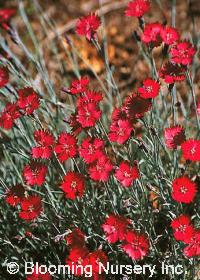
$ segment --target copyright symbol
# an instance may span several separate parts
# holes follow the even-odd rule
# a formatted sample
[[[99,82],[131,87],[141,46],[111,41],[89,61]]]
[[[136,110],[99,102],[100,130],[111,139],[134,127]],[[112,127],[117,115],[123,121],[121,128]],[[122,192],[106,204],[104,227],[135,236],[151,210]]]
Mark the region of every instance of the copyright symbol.
[[[15,274],[19,272],[19,265],[15,262],[11,262],[7,264],[7,272],[10,274]]]

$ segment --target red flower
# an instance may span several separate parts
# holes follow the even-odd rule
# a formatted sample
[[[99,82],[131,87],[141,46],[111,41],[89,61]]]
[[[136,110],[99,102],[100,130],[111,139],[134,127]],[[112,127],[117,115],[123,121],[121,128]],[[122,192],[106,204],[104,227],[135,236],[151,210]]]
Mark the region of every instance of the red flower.
[[[125,187],[130,187],[132,185],[133,181],[139,178],[139,171],[136,164],[132,167],[130,165],[127,161],[122,161],[120,164],[119,168],[116,170],[115,175],[115,176],[120,183]]]
[[[124,144],[130,137],[131,133],[133,129],[133,128],[129,121],[127,120],[120,120],[116,122],[113,122],[110,127],[109,137],[110,141],[119,143],[120,144]]]
[[[85,236],[79,228],[75,228],[72,232],[67,235],[66,240],[67,244],[71,246],[71,248],[77,247],[78,248],[84,247],[85,245]]]
[[[29,115],[33,114],[33,113],[37,108],[38,110],[39,104],[40,104],[38,95],[33,89],[33,88],[28,87],[26,88],[25,88],[18,90],[19,99],[18,100],[18,104],[19,108],[23,110],[23,112],[25,115]]]
[[[19,213],[19,217],[25,220],[33,220],[37,218],[41,213],[43,210],[41,200],[41,198],[37,196],[29,196],[29,197],[22,200],[21,205],[21,211]]]
[[[148,0],[134,0],[130,2],[129,1],[125,14],[127,15],[125,16],[135,17],[133,16],[138,17],[142,17],[145,13],[149,11],[150,7],[150,1]]]
[[[143,87],[138,88],[138,92],[139,92],[141,97],[147,99],[151,98],[155,98],[159,93],[160,88],[160,84],[156,81],[152,79],[147,79],[143,81]]]
[[[163,29],[163,26],[159,23],[150,23],[145,25],[144,31],[141,37],[142,42],[146,43],[144,44],[148,44],[152,43],[155,47],[160,45],[162,42],[161,33]]]
[[[126,108],[123,106],[120,108],[115,108],[112,113],[112,121],[115,122],[119,121],[120,120],[128,120],[128,117]]]
[[[50,274],[48,272],[44,274],[43,272],[42,275],[39,271],[37,274],[36,268],[33,273],[34,274],[32,274],[29,276],[27,276],[26,280],[50,280],[52,279]]]
[[[144,258],[148,253],[149,249],[149,242],[147,237],[145,234],[141,234],[134,231],[130,231],[126,234],[125,239],[125,240],[122,245],[122,248],[125,252],[130,257],[134,260],[140,260]]]
[[[71,88],[67,91],[70,93],[74,95],[86,92],[87,91],[90,80],[86,77],[84,77],[73,81],[71,85]]]
[[[38,145],[37,147],[32,148],[32,156],[37,159],[40,158],[44,159],[48,159],[52,156],[53,150],[54,138],[52,134],[50,132],[42,130],[36,130],[34,133],[34,138]]]
[[[186,242],[184,243],[188,243],[193,235],[194,231],[194,227],[191,225],[191,221],[190,217],[187,216],[182,214],[183,215],[181,215],[173,220],[171,224],[172,227],[174,231],[174,236],[176,240]]]
[[[58,158],[61,162],[63,162],[67,160],[76,156],[77,152],[77,142],[75,138],[71,135],[68,133],[64,132],[62,133],[61,133],[58,139],[58,141],[55,147],[55,153],[57,154]]]
[[[184,160],[196,161],[200,161],[200,140],[188,139],[188,140],[182,143],[181,147],[183,155],[183,157],[186,159]]]
[[[110,161],[108,157],[104,156],[103,156],[98,159],[99,160],[93,163],[89,166],[89,170],[90,178],[94,180],[95,181],[104,181],[104,182],[108,181],[110,174],[113,168],[113,166]]]
[[[82,197],[84,193],[85,187],[85,181],[83,175],[79,173],[69,171],[64,177],[64,180],[61,186],[62,189],[65,193],[66,198],[68,198],[74,200],[77,198],[75,197]]]
[[[102,102],[103,97],[101,92],[93,91],[89,90],[87,91],[78,98],[77,105],[79,107],[81,107],[87,104],[91,103],[98,104],[101,100]]]
[[[171,149],[175,149],[184,142],[185,138],[185,133],[184,129],[180,126],[176,126],[169,128],[165,128],[164,133],[165,141],[165,145],[166,143],[167,148]]]
[[[91,40],[92,39],[96,39],[96,34],[97,30],[101,24],[100,18],[96,15],[92,13],[87,16],[83,17],[80,19],[78,21],[76,25],[76,31],[78,35],[82,36],[86,36],[86,37],[90,42]]]
[[[97,160],[103,155],[104,141],[100,139],[96,138],[91,138],[89,137],[84,140],[79,148],[79,152],[80,156],[84,158],[85,162],[88,164],[93,162]]]
[[[184,66],[180,65],[173,64],[169,62],[163,65],[159,72],[159,77],[165,80],[166,83],[171,84],[175,83],[176,82],[184,81],[186,76],[185,77],[186,68]]]
[[[99,265],[99,263],[103,264],[105,266],[108,260],[108,258],[105,253],[101,250],[100,249],[88,254],[86,258],[84,260],[83,265],[90,265],[92,267],[93,277],[95,273],[96,274],[98,275],[100,272],[103,273],[103,270],[100,270]]]
[[[35,162],[31,162],[31,164],[30,165],[26,165],[23,170],[23,176],[27,184],[31,186],[37,185],[40,186],[44,183],[47,171],[47,167],[41,163]]]
[[[150,99],[144,99],[134,93],[126,99],[125,104],[126,102],[125,106],[127,111],[128,117],[132,118],[130,119],[137,118],[141,118],[144,116],[145,112],[149,111],[152,105]]]
[[[87,248],[85,247],[74,247],[76,248],[72,248],[69,254],[68,258],[66,262],[71,268],[74,268],[74,275],[79,276],[81,276],[81,269],[77,269],[79,264],[79,266],[82,265],[83,267],[83,263],[85,259],[89,252]]]
[[[41,274],[38,270],[38,274],[35,266],[34,271],[31,275],[26,277],[26,280],[51,280],[52,278],[50,274],[48,272],[44,274],[44,273]]]
[[[12,17],[16,14],[16,10],[14,9],[0,9],[0,25],[6,30],[10,29],[9,28],[9,22],[11,18]]]
[[[6,194],[5,201],[9,204],[14,207],[20,203],[24,197],[24,193],[25,191],[23,186],[19,184],[17,185],[16,185],[9,189],[9,190]]]
[[[191,239],[189,244],[184,248],[184,252],[185,256],[189,257],[187,258],[195,257],[199,257],[200,255],[200,230],[198,229],[196,230],[195,231],[193,237]]]
[[[0,126],[8,130],[12,128],[16,119],[18,119],[20,116],[18,105],[16,103],[12,104],[13,103],[8,103],[4,109],[0,116]]]
[[[115,243],[115,242],[124,240],[128,227],[131,223],[129,219],[127,219],[123,216],[116,215],[114,214],[110,214],[103,225],[102,226],[103,229],[105,234],[106,234],[106,239],[107,239],[109,243]]]
[[[9,80],[9,73],[6,67],[1,67],[0,70],[0,88],[4,87],[8,82]]]
[[[161,31],[161,37],[163,41],[166,45],[170,45],[174,44],[174,42],[179,40],[180,36],[176,28],[171,27],[168,26],[164,27]]]
[[[194,56],[196,52],[196,50],[191,43],[184,41],[183,42],[179,42],[175,45],[171,47],[170,52],[171,59],[169,60],[173,63],[181,64],[183,65],[187,65],[191,64]]]
[[[193,201],[197,191],[197,187],[195,183],[191,181],[188,177],[184,176],[174,180],[172,183],[172,198],[178,202],[189,203],[190,203]]]
[[[96,122],[100,119],[101,115],[101,112],[97,105],[95,103],[91,102],[91,103],[86,104],[82,107],[80,107],[78,108],[77,121],[81,124],[83,128],[90,127],[91,127],[95,126]]]

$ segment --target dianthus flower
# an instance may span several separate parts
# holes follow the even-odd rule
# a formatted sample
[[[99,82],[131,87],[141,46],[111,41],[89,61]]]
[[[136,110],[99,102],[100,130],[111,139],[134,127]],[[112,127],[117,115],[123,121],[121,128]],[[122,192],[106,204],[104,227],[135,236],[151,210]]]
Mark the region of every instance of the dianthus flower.
[[[83,263],[85,259],[89,253],[88,249],[85,247],[73,247],[70,252],[67,261],[66,259],[67,266],[68,264],[71,268],[71,271],[75,272],[73,274],[77,276],[82,276],[83,274],[80,268],[78,270],[78,266],[81,266],[79,265],[83,266]],[[74,267],[74,271],[73,269]]]
[[[159,72],[159,77],[163,79],[164,79],[167,84],[173,84],[176,82],[180,82],[185,80],[186,76],[186,69],[184,66],[176,64],[170,63],[172,62],[168,62],[164,64],[163,63],[162,67]]]
[[[77,152],[77,142],[75,137],[68,133],[64,132],[62,132],[59,136],[57,143],[54,148],[55,152],[57,155],[58,159],[62,162],[63,162],[69,159],[69,158],[73,158],[76,156]]]
[[[130,164],[126,161],[122,161],[116,171],[115,174],[116,179],[125,187],[130,187],[132,185],[133,181],[139,178],[139,172],[138,168],[136,164],[134,166],[130,166]]]
[[[113,168],[113,166],[110,161],[108,157],[104,155],[103,155],[95,162],[90,165],[88,169],[91,180],[92,179],[95,181],[101,181],[105,182],[108,181],[110,174]]]
[[[41,200],[42,199],[38,196],[34,196],[34,195],[23,199],[21,203],[21,210],[19,213],[19,217],[25,220],[33,220],[37,218],[41,213],[43,210]]]
[[[144,31],[141,37],[142,42],[146,44],[152,44],[153,47],[155,47],[159,46],[162,42],[161,33],[163,29],[163,26],[159,23],[150,23],[145,25]]]
[[[86,137],[88,138],[84,139],[80,147],[79,148],[79,153],[82,158],[83,156],[84,161],[88,164],[93,162],[97,160],[103,155],[104,141],[98,138],[94,138]]]
[[[181,241],[185,243],[188,243],[191,239],[194,233],[194,228],[192,224],[191,225],[191,221],[190,217],[187,216],[182,214],[182,215],[179,216],[172,221],[171,226],[173,228],[174,232],[174,236],[177,241]]]
[[[200,161],[200,140],[189,139],[187,140],[181,144],[181,147],[184,159],[186,160],[195,161]]]
[[[62,185],[61,186],[61,187],[65,194],[66,198],[68,198],[74,200],[78,197],[82,197],[84,193],[85,189],[85,182],[84,178],[82,174],[70,171],[64,176]]]
[[[76,25],[76,31],[78,35],[83,36],[85,36],[90,42],[92,39],[96,39],[96,34],[97,30],[101,24],[100,18],[96,15],[93,13],[92,13],[87,16],[83,17],[79,19]]]
[[[194,199],[197,191],[197,187],[195,183],[191,181],[188,177],[184,176],[182,177],[176,178],[172,183],[172,198],[178,202],[189,203],[193,202]]]
[[[34,138],[38,145],[37,146],[32,148],[32,156],[37,159],[40,158],[45,159],[49,159],[52,155],[53,152],[54,138],[52,134],[50,132],[42,130],[36,130],[34,133]]]
[[[87,77],[84,77],[73,81],[70,88],[67,91],[72,94],[74,95],[83,93],[87,91],[88,90],[88,86],[90,81]]]
[[[163,27],[163,29],[161,31],[161,37],[163,41],[166,45],[171,45],[175,43],[175,42],[179,40],[180,36],[176,28],[171,27],[169,26],[165,26],[167,27]]]
[[[130,119],[137,118],[141,118],[143,117],[145,113],[149,111],[152,105],[151,101],[150,99],[146,99],[142,98],[134,93],[126,99],[125,104],[126,109],[128,117],[132,118]]]
[[[114,122],[110,125],[110,129],[109,136],[110,141],[119,143],[120,144],[124,144],[130,137],[132,130],[133,132],[133,128],[132,126],[128,120],[119,120],[115,122]]]
[[[67,235],[66,238],[67,245],[68,245],[72,248],[76,247],[79,248],[84,247],[85,245],[85,236],[82,231],[78,228],[75,228],[72,232]]]
[[[77,120],[81,125],[84,128],[90,127],[94,127],[96,123],[100,118],[102,113],[97,104],[93,102],[91,102],[86,104],[81,107],[81,106],[78,107]]]
[[[159,82],[156,81],[152,79],[147,79],[143,81],[143,87],[138,88],[138,91],[141,97],[145,99],[154,98],[159,95],[160,86]]]
[[[7,104],[4,109],[0,116],[0,126],[7,130],[11,129],[13,126],[15,122],[15,120],[19,118],[20,116],[19,108],[17,104],[18,103],[7,103]]]
[[[41,186],[45,181],[46,176],[48,168],[43,164],[38,162],[31,162],[31,163],[25,166],[23,170],[23,176],[25,181],[27,185],[33,186],[36,185]]]
[[[150,7],[150,1],[148,0],[134,0],[130,2],[129,1],[125,14],[127,15],[125,16],[134,17],[141,17],[146,13],[149,11]]]
[[[121,247],[128,256],[134,260],[140,260],[142,259],[148,254],[149,250],[149,241],[146,235],[144,234],[139,233],[135,231],[130,231],[126,234],[125,239]]]
[[[131,223],[129,219],[128,219],[123,216],[112,214],[110,214],[102,226],[103,230],[106,235],[106,239],[107,239],[109,243],[115,243],[115,242],[124,240],[125,236],[126,233],[130,224]]]
[[[10,188],[8,192],[6,194],[5,201],[9,204],[14,207],[20,203],[24,197],[25,190],[23,186],[20,184],[18,184]]]
[[[164,133],[165,143],[167,148],[171,149],[175,149],[185,141],[185,133],[184,129],[180,126],[173,126],[175,127],[165,128]]]
[[[38,94],[33,90],[33,88],[28,87],[26,88],[25,88],[18,90],[18,97],[19,95],[18,104],[19,108],[22,110],[25,115],[29,115],[33,114],[34,111],[39,108],[40,103]]]
[[[189,65],[192,64],[193,58],[196,52],[196,50],[191,43],[185,41],[181,41],[172,46],[170,50],[170,61],[173,63],[185,65]]]
[[[196,229],[189,243],[184,249],[184,255],[189,258],[194,257],[199,257],[200,255],[200,229]]]

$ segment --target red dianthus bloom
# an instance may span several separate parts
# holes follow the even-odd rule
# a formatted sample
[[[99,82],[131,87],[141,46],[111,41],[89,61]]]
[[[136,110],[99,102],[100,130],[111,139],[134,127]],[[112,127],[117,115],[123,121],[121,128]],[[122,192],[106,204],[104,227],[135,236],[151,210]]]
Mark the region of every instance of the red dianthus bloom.
[[[28,185],[32,186],[36,185],[40,186],[44,183],[47,172],[47,167],[41,163],[35,162],[31,162],[30,164],[25,166],[23,170],[23,175],[24,179]]]
[[[137,118],[141,118],[143,117],[145,113],[149,111],[152,105],[151,101],[150,99],[146,99],[142,98],[136,94],[134,93],[126,99],[125,104],[126,109],[128,117],[132,119]]]
[[[59,137],[54,149],[56,154],[57,154],[58,158],[61,162],[63,162],[67,160],[76,156],[77,152],[77,143],[76,138],[68,133],[64,132],[62,132]]]
[[[191,203],[194,199],[197,191],[197,187],[195,183],[191,181],[188,177],[184,176],[182,177],[176,178],[172,183],[172,198],[178,202],[189,203]]]
[[[125,239],[122,245],[122,248],[127,255],[134,260],[140,260],[144,258],[148,253],[149,249],[149,241],[146,235],[144,234],[138,233],[135,231],[130,231],[126,234]]]
[[[18,97],[19,95],[18,104],[19,108],[22,110],[25,115],[29,115],[33,114],[33,112],[37,109],[38,109],[40,103],[38,94],[33,90],[33,88],[28,87],[26,88],[25,88],[18,90]]]
[[[110,214],[102,226],[103,230],[106,235],[106,239],[107,239],[109,243],[115,243],[115,242],[124,240],[128,227],[131,223],[129,219],[128,219],[123,216],[112,214]]]
[[[119,120],[117,121],[112,123],[110,127],[109,137],[110,141],[119,143],[120,144],[124,144],[130,137],[131,133],[133,129],[133,128],[129,121],[127,120]]]
[[[186,77],[186,68],[184,66],[176,64],[174,64],[170,62],[168,62],[163,65],[159,72],[159,77],[163,79],[164,79],[167,84],[174,84],[176,82],[184,81]]]
[[[125,16],[134,17],[141,17],[146,13],[149,11],[150,7],[150,1],[148,0],[134,0],[130,2],[129,1],[125,14],[127,15]]]
[[[63,182],[61,186],[62,189],[65,193],[66,198],[68,198],[74,200],[78,197],[82,197],[84,193],[85,189],[85,182],[84,178],[82,174],[70,171],[64,177]]]
[[[108,258],[105,253],[101,250],[99,250],[101,249],[97,250],[88,254],[86,258],[84,259],[83,264],[84,266],[89,265],[92,267],[93,277],[97,274],[96,277],[100,272],[103,273],[103,271],[104,270],[99,268],[99,263],[103,264],[105,266],[108,260]],[[94,278],[97,279],[99,278]]]
[[[194,233],[192,238],[191,239],[189,243],[184,249],[184,255],[188,257],[188,258],[195,257],[199,257],[200,255],[200,229],[196,229]]]
[[[178,41],[180,37],[178,32],[177,29],[172,27],[167,26],[165,27],[161,30],[161,37],[163,41],[166,45],[171,45],[175,43],[177,41]]]
[[[104,156],[101,156],[96,162],[92,163],[89,167],[89,172],[90,178],[94,180],[95,181],[101,181],[105,182],[108,181],[110,174],[113,168],[113,166],[110,161],[108,157]]]
[[[125,187],[130,187],[132,185],[133,181],[139,178],[139,171],[136,163],[133,167],[126,161],[122,161],[124,162],[121,162],[115,173],[115,176],[120,183]]]
[[[68,264],[71,268],[71,271],[73,271],[73,274],[77,276],[82,276],[82,272],[80,268],[78,270],[78,266],[81,266],[79,265],[83,266],[83,263],[89,252],[87,248],[85,247],[73,247],[70,252],[67,261],[66,259],[67,266]],[[74,271],[73,269],[74,267]]]
[[[101,115],[101,112],[98,106],[93,102],[91,102],[86,104],[81,107],[81,105],[78,109],[77,120],[81,125],[84,128],[91,127],[95,126],[96,122],[100,119]]]
[[[143,81],[143,87],[138,88],[138,92],[139,92],[141,97],[145,99],[154,98],[159,94],[160,86],[159,82],[156,81],[152,79],[147,79]]]
[[[88,78],[86,77],[84,77],[73,81],[71,85],[71,88],[67,91],[70,93],[74,95],[86,92],[88,88],[89,82],[90,82]]]
[[[163,29],[163,26],[159,23],[150,23],[145,25],[144,31],[141,37],[142,42],[146,44],[150,44],[151,43],[153,47],[159,46],[162,42],[161,33]]]
[[[170,52],[170,61],[173,63],[185,65],[189,65],[192,63],[194,55],[195,55],[196,51],[196,50],[191,43],[184,41],[183,42],[179,42],[175,44],[175,45],[171,47]]]
[[[100,18],[96,15],[92,13],[87,16],[83,17],[79,19],[76,25],[76,30],[77,34],[81,36],[85,36],[90,42],[91,40],[92,39],[96,39],[96,34],[97,30],[101,24]]]
[[[29,196],[29,197],[22,200],[21,205],[21,211],[19,213],[19,217],[25,220],[33,220],[37,218],[41,213],[43,210],[41,200],[41,198],[37,196]]]
[[[38,145],[38,146],[32,148],[32,156],[37,159],[40,158],[45,159],[49,159],[52,155],[53,152],[54,138],[52,134],[50,132],[42,130],[36,130],[34,133],[34,138]]]
[[[9,73],[6,67],[1,67],[0,70],[0,88],[4,87],[8,82],[9,80]]]
[[[181,147],[184,159],[186,160],[195,161],[200,161],[200,140],[189,139],[187,140],[181,144]]]
[[[82,158],[83,156],[84,161],[88,164],[93,162],[96,160],[97,160],[103,155],[104,141],[100,139],[96,138],[91,138],[89,137],[84,140],[79,148],[79,153]]]
[[[167,148],[171,149],[175,149],[185,141],[185,133],[184,129],[180,126],[176,126],[169,128],[165,128],[164,133],[165,143]]]
[[[20,116],[19,108],[17,104],[18,103],[11,104],[13,103],[7,103],[7,104],[4,109],[0,116],[0,126],[7,130],[11,129],[13,127],[15,120],[19,118]]]
[[[20,203],[24,197],[24,193],[25,191],[24,187],[20,184],[16,185],[10,188],[8,192],[6,194],[5,201],[9,204],[14,207]]]
[[[187,216],[182,214],[183,215],[181,215],[173,220],[171,224],[172,229],[173,227],[174,232],[174,236],[176,240],[181,241],[187,243],[190,241],[194,233],[194,228],[192,224],[191,226],[191,221],[190,217]]]

